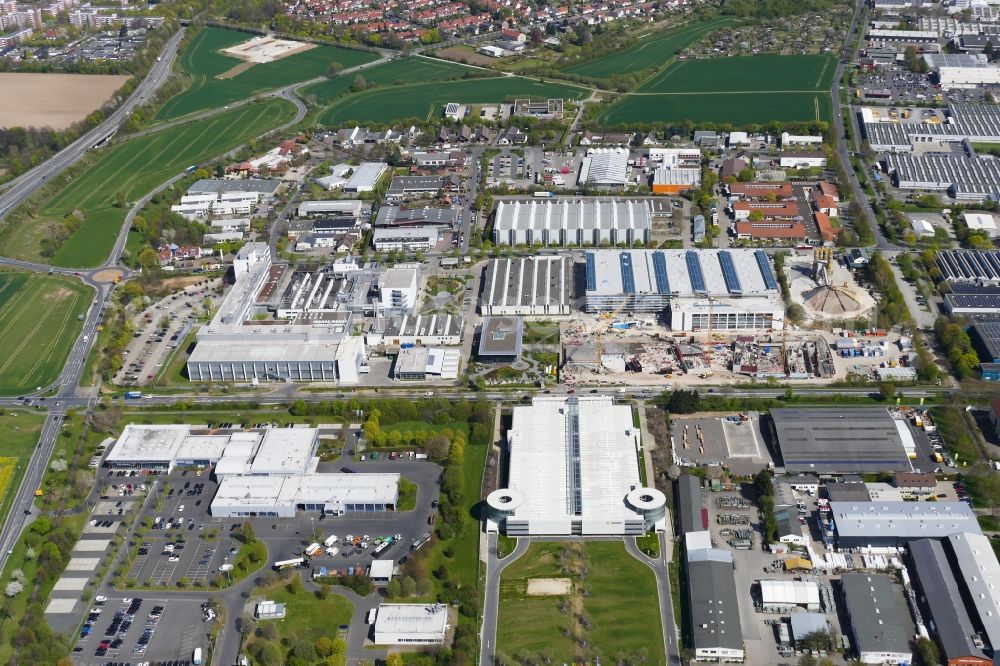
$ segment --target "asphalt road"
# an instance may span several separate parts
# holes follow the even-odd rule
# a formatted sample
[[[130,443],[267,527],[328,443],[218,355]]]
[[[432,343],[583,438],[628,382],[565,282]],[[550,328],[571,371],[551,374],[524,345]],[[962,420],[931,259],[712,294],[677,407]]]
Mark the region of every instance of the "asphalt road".
[[[672,666],[681,664],[678,642],[678,630],[674,611],[668,570],[665,555],[672,544],[667,542],[665,534],[661,532],[658,536],[660,544],[660,557],[656,559],[651,559],[641,552],[634,537],[625,538],[625,549],[636,559],[648,566],[654,573],[657,583],[659,610],[661,622],[661,630],[667,664]]]
[[[177,54],[177,47],[183,36],[185,29],[181,29],[166,43],[159,59],[154,63],[149,72],[130,97],[114,111],[107,119],[52,157],[36,167],[23,174],[9,184],[6,190],[0,197],[0,220],[16,208],[48,181],[78,161],[90,149],[113,134],[138,105],[147,100],[171,75],[173,63]]]
[[[499,608],[500,581],[503,570],[526,553],[531,543],[531,538],[520,538],[514,551],[503,559],[497,560],[497,534],[488,534],[487,539],[488,549],[486,567],[486,579],[481,627],[479,665],[484,666],[489,666],[493,664],[496,650],[496,633]]]

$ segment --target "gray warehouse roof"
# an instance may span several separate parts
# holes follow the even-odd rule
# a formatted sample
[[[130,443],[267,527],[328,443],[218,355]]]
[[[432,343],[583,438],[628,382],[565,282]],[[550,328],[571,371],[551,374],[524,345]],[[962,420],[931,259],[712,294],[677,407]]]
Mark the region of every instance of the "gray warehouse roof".
[[[523,314],[534,314],[530,310],[538,308],[558,309],[568,307],[574,296],[572,271],[573,267],[572,258],[566,255],[497,259],[491,260],[487,265],[482,290],[482,303],[484,313],[488,315],[493,306],[509,309],[522,308],[526,310]]]
[[[919,539],[908,544],[916,575],[936,626],[936,631],[947,662],[957,658],[974,656],[982,658],[986,657],[984,650],[973,642],[974,628],[965,604],[957,581],[952,571],[942,542],[934,539]]]
[[[982,534],[975,514],[967,504],[955,501],[921,502],[889,501],[867,502],[830,502],[831,513],[835,522],[838,538],[862,539],[869,536],[884,540],[894,538],[901,541],[924,538],[940,538],[955,534],[966,532]]]
[[[994,282],[1000,279],[1000,251],[946,250],[937,252],[937,264],[946,280],[959,282],[970,281],[987,281]]]
[[[864,408],[781,408],[771,410],[770,414],[786,471],[791,473],[806,472],[836,473],[845,472],[910,471],[911,467],[893,418],[885,408],[878,407]]]
[[[438,176],[393,176],[386,194],[399,196],[408,193],[431,193],[439,191],[443,184],[443,178]]]
[[[702,520],[702,495],[699,478],[683,472],[677,480],[678,492],[677,498],[678,504],[678,519],[680,527],[680,534],[684,534],[705,529]]]
[[[981,346],[981,353],[986,353],[989,357],[981,360],[996,362],[996,359],[1000,359],[1000,322],[996,321],[974,323],[972,327],[973,335],[973,340]]]
[[[692,631],[692,640],[695,648],[709,648],[713,647],[740,650],[744,647],[740,624],[740,614],[732,558],[728,552],[716,549],[699,549],[688,552],[687,572],[688,582],[687,589]]]
[[[375,227],[381,227],[415,225],[434,225],[451,226],[457,221],[457,211],[453,208],[433,208],[427,207],[411,209],[404,209],[397,206],[383,205],[376,214]]]
[[[879,574],[844,573],[841,579],[841,583],[856,642],[855,648],[860,652],[889,653],[910,653],[909,636],[901,620],[906,610],[900,607],[890,577]]]

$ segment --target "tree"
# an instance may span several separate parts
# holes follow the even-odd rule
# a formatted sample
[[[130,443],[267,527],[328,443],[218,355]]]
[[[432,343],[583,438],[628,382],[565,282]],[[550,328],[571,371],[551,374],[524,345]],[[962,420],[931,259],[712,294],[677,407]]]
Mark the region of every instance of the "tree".
[[[392,652],[387,655],[385,662],[385,666],[404,666],[404,661],[402,657],[399,653]]]
[[[387,585],[385,589],[387,597],[391,599],[398,598],[401,596],[401,582],[397,579],[392,579]]]
[[[917,639],[916,644],[918,661],[921,666],[937,666],[940,662],[939,652],[936,644],[931,640],[922,637]]]
[[[322,636],[316,640],[314,647],[316,653],[321,657],[326,657],[331,655],[333,650],[333,641],[329,638],[325,636]]]
[[[415,595],[416,591],[416,583],[414,579],[410,576],[406,576],[401,583],[401,591],[404,597],[411,597]]]
[[[250,543],[256,541],[255,534],[251,524],[249,521],[245,521],[241,527],[241,533],[244,543]]]
[[[351,88],[352,92],[358,92],[366,90],[370,86],[366,80],[362,75],[358,74],[353,80]]]
[[[682,414],[693,413],[699,411],[700,405],[700,394],[695,390],[690,390],[678,389],[667,394],[664,406],[669,412]]]
[[[6,586],[4,592],[6,597],[14,597],[21,593],[24,589],[24,585],[20,582],[16,580],[11,580]]]
[[[328,66],[326,74],[327,78],[333,78],[339,74],[345,67],[340,63],[335,61],[331,61]]]
[[[802,305],[796,303],[792,303],[787,307],[786,314],[787,318],[794,323],[799,324],[805,319],[805,311]]]
[[[894,384],[890,383],[882,383],[879,387],[879,394],[883,401],[888,401],[892,400],[896,393],[896,388]]]
[[[293,404],[290,410],[290,413],[295,416],[303,416],[308,414],[308,404],[302,399],[297,399]]]
[[[137,257],[137,261],[144,272],[148,272],[156,270],[160,267],[159,259],[155,251],[151,247],[147,247],[140,251]]]

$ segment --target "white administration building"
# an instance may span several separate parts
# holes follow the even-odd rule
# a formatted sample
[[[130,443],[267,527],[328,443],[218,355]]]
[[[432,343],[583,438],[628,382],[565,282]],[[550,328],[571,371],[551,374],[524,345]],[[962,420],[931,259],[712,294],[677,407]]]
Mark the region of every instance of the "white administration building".
[[[594,250],[586,253],[585,309],[589,312],[669,312],[670,329],[682,331],[708,330],[710,316],[713,330],[762,330],[783,328],[784,306],[769,256],[761,250],[733,249],[729,250]]]
[[[631,406],[615,404],[610,396],[586,397],[536,397],[530,405],[514,406],[511,427],[506,436],[509,486],[492,492],[487,498],[488,531],[501,531],[511,536],[552,535],[594,536],[639,535],[664,526],[666,498],[659,490],[641,487],[639,472],[640,433],[633,425]]]
[[[448,607],[443,604],[383,604],[379,605],[375,615],[373,641],[375,645],[401,645],[440,644],[444,642],[448,628]]]
[[[220,517],[262,516],[293,517],[297,511],[314,511],[331,515],[362,511],[393,511],[398,499],[399,474],[371,474],[317,473],[319,432],[316,428],[271,428],[260,430],[220,430],[198,429],[188,425],[140,425],[128,424],[105,459],[104,466],[116,470],[154,471],[168,473],[177,466],[214,466],[214,475],[219,482],[219,488],[211,503],[211,514]]]

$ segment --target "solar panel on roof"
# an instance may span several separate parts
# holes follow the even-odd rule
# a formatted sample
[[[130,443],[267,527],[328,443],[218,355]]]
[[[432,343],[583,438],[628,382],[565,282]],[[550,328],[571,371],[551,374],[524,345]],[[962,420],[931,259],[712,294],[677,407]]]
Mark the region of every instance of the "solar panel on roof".
[[[670,293],[670,288],[666,265],[666,260],[663,252],[653,252],[653,260],[654,272],[657,285],[657,291],[660,293]]]
[[[742,289],[731,254],[725,250],[718,252],[718,256],[727,288],[730,293],[737,294],[742,294]]]
[[[687,251],[685,257],[692,290],[697,293],[707,293],[705,281],[699,257],[697,253],[693,251]]]
[[[634,294],[636,290],[631,255],[629,252],[622,252],[620,255],[620,266],[621,272],[623,293],[628,294]]]
[[[762,250],[755,250],[755,258],[765,283],[766,288],[770,290],[777,290],[778,286],[768,258],[767,253]]]
[[[585,255],[586,263],[586,287],[588,291],[592,291],[596,290],[596,270],[595,257],[593,253],[588,253]]]

